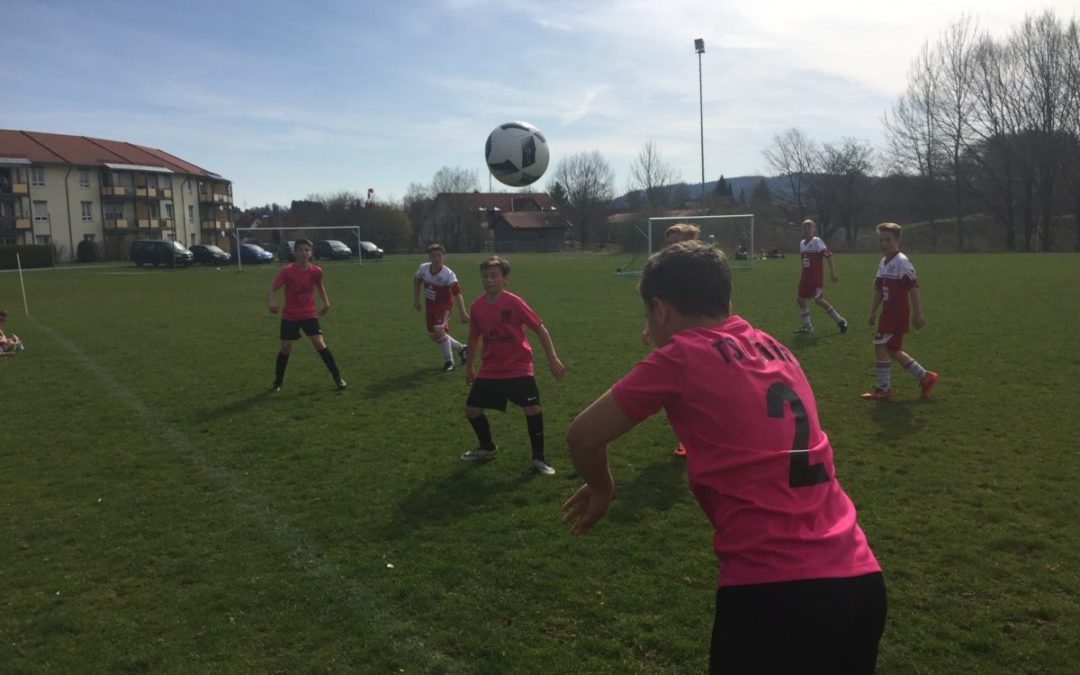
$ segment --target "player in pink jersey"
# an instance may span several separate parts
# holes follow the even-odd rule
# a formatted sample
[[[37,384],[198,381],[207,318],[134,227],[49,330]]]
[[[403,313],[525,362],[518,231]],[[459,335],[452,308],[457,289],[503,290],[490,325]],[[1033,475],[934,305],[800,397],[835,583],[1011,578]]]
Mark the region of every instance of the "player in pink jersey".
[[[543,420],[532,360],[532,350],[523,330],[527,327],[538,336],[546,354],[552,374],[560,380],[566,369],[556,354],[550,334],[541,320],[522,298],[505,290],[510,268],[509,261],[493,256],[480,265],[484,292],[470,307],[470,333],[468,350],[474,356],[465,363],[466,383],[471,387],[464,411],[477,436],[479,446],[462,454],[462,461],[483,461],[495,458],[497,447],[492,439],[489,422],[484,412],[485,408],[505,411],[507,400],[524,408],[534,467],[543,475],[553,475],[555,471],[546,460],[544,453]],[[478,374],[475,365],[477,348],[483,340],[482,365]]]
[[[283,267],[268,290],[268,306],[270,313],[276,314],[280,311],[282,316],[279,333],[281,342],[276,364],[275,379],[272,387],[274,391],[280,391],[288,361],[294,341],[299,339],[301,330],[307,335],[326,366],[339,390],[345,389],[347,385],[341,376],[333,356],[327,346],[317,317],[324,316],[331,306],[323,282],[323,273],[321,268],[310,263],[313,247],[312,242],[306,239],[299,239],[294,242],[295,262]],[[281,309],[276,303],[275,291],[284,286],[284,305]],[[319,294],[323,307],[316,312],[314,296],[315,291]]]
[[[421,310],[420,291],[424,289],[425,303],[425,320],[429,336],[439,347],[444,359],[443,371],[448,372],[454,369],[453,353],[459,353],[463,366],[467,359],[467,349],[449,334],[449,319],[452,303],[456,302],[461,321],[467,324],[469,319],[457,278],[453,271],[443,264],[444,250],[443,245],[435,243],[427,247],[429,262],[421,265],[414,276],[413,295],[414,309]]]
[[[903,337],[908,330],[909,312],[912,325],[919,330],[925,325],[921,310],[921,303],[915,268],[901,251],[902,227],[895,223],[882,223],[877,226],[879,245],[884,255],[879,264],[875,280],[873,302],[868,321],[872,327],[877,321],[877,332],[874,338],[876,360],[875,367],[877,382],[873,389],[860,395],[865,400],[886,400],[891,398],[891,361],[895,361],[919,380],[921,397],[928,400],[939,377],[936,372],[926,370],[902,349]],[[882,309],[879,320],[876,313],[880,305]]]
[[[823,260],[828,262],[832,282],[836,283],[838,279],[832,253],[820,237],[816,236],[816,225],[812,219],[806,219],[801,223],[803,239],[799,241],[802,269],[797,298],[802,324],[796,333],[809,333],[813,332],[807,300],[813,299],[818,306],[825,310],[829,317],[837,323],[841,334],[847,332],[847,322],[823,296]]]
[[[614,488],[608,457],[608,444],[663,408],[673,429],[688,450],[687,467],[689,486],[714,529],[713,545],[720,565],[710,659],[712,672],[752,672],[873,673],[886,615],[885,587],[879,566],[856,519],[855,507],[838,483],[829,439],[819,425],[815,397],[794,355],[770,336],[730,313],[731,272],[722,252],[688,241],[655,253],[645,265],[640,285],[650,331],[658,347],[574,420],[567,439],[574,466],[586,483],[561,507],[574,535],[589,532],[609,509]]]

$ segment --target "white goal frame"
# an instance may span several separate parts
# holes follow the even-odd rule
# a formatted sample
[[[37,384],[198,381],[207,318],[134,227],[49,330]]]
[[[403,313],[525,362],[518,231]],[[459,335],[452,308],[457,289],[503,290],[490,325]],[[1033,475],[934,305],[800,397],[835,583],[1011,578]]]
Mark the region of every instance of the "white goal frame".
[[[737,214],[698,216],[670,217],[652,217],[648,219],[648,255],[651,256],[653,252],[653,226],[654,222],[664,227],[683,222],[694,223],[710,221],[740,219],[749,223],[749,244],[746,261],[737,261],[746,265],[735,265],[734,251],[725,251],[730,265],[734,267],[744,267],[752,271],[755,247],[755,221],[753,212],[746,214]]]
[[[356,233],[358,245],[360,240],[360,226],[329,226],[325,227],[309,226],[301,227],[256,227],[234,228],[237,247],[236,253],[237,257],[237,270],[242,272],[242,262],[239,249],[241,242],[241,232],[256,231],[295,231],[318,230],[351,230]],[[362,259],[362,252],[358,251],[356,257],[357,265]]]

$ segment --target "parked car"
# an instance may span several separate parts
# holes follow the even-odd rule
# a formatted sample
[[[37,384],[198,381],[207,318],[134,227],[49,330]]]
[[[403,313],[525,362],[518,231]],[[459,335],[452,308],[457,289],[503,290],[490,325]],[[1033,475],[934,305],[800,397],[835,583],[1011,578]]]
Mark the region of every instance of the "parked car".
[[[231,261],[232,257],[230,253],[224,251],[218,247],[213,245],[194,245],[190,249],[194,257],[194,262],[206,265],[220,265],[227,264]]]
[[[384,255],[384,251],[372,242],[362,240],[358,242],[358,247],[360,251],[361,258],[366,259],[382,259]]]
[[[340,241],[336,240],[323,240],[315,243],[314,254],[316,260],[324,259],[335,260],[346,260],[352,257],[353,251],[347,245]]]
[[[130,249],[130,258],[137,266],[141,267],[146,264],[152,264],[153,266],[164,265],[171,267],[180,266],[190,266],[193,261],[193,253],[178,242],[166,240],[137,240],[132,243]]]
[[[239,249],[239,256],[232,259],[235,261],[239,260],[240,264],[261,264],[273,262],[274,257],[273,254],[258,245],[246,243],[241,243]]]

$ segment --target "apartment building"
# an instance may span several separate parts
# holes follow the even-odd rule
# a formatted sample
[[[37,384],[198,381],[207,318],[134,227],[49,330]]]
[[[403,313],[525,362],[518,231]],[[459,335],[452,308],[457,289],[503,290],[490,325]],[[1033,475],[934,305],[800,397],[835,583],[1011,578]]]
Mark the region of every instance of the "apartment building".
[[[169,239],[189,246],[197,243],[214,244],[228,250],[232,228],[232,183],[219,175],[163,151],[126,142],[58,134],[0,129],[0,246],[27,244],[54,244],[62,260],[73,260],[80,240],[95,240],[104,259],[127,260],[130,243],[136,239]]]

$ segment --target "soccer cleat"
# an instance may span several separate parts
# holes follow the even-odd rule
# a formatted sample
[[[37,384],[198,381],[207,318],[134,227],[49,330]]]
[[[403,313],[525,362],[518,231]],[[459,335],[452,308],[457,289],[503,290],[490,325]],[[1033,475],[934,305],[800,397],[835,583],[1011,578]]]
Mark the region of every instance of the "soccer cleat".
[[[873,390],[862,394],[861,398],[865,400],[886,400],[890,399],[892,394],[891,389],[882,389],[876,386],[875,386]]]
[[[271,388],[271,392],[280,392],[282,389],[282,382],[280,381],[276,381],[272,384]]]
[[[929,399],[935,384],[938,381],[939,377],[938,373],[931,371],[927,371],[925,376],[920,381],[921,399]]]
[[[687,450],[680,441],[677,447],[672,453],[673,457],[678,457],[685,458],[687,455]]]
[[[444,361],[444,364],[442,368],[442,372],[449,372],[454,370],[455,366],[452,360]]]
[[[556,470],[552,467],[542,458],[533,458],[533,464],[539,474],[547,476],[555,475]]]
[[[481,447],[477,447],[462,454],[460,457],[461,461],[472,462],[487,461],[495,458],[496,455],[497,447],[493,446],[490,450]]]
[[[814,332],[812,325],[805,325],[793,331],[797,334],[808,334]]]
[[[468,357],[468,350],[466,346],[463,346],[459,352],[459,356],[461,361],[461,365],[463,366],[467,363]]]
[[[343,379],[339,377],[335,383],[338,390],[343,390],[347,388],[347,383]]]
[[[846,320],[843,320],[838,323],[840,334],[845,334],[848,328],[848,324]]]

